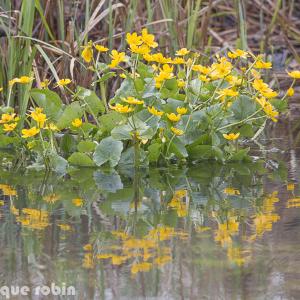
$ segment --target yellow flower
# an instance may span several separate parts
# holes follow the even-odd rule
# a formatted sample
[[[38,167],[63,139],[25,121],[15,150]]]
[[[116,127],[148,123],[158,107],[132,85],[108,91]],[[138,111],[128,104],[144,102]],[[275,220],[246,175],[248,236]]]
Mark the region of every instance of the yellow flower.
[[[288,92],[286,92],[289,97],[292,97],[294,94],[294,90],[291,86],[287,91]]]
[[[177,122],[181,119],[181,115],[179,114],[177,115],[173,113],[171,113],[169,114],[168,112],[167,117],[168,119],[173,122]]]
[[[176,54],[174,55],[179,56],[183,56],[187,55],[190,51],[186,49],[188,48],[181,48],[180,50],[176,51]]]
[[[246,59],[248,55],[248,53],[247,52],[240,49],[236,49],[238,50],[232,52],[228,52],[228,57],[233,59],[237,59],[235,58],[240,57]]]
[[[211,67],[211,71],[209,74],[210,77],[214,80],[223,78],[230,74],[231,71],[233,67],[231,63],[224,57],[218,60],[220,61],[217,63],[213,63]]]
[[[76,207],[81,207],[83,205],[84,201],[80,198],[76,198],[72,200],[73,205],[78,206]]]
[[[57,82],[57,86],[65,86],[71,83],[71,80],[67,78],[66,79],[62,79]]]
[[[228,140],[235,140],[239,138],[240,134],[241,133],[235,133],[237,134],[233,133],[228,133],[230,134],[223,134],[223,137]]]
[[[219,98],[221,98],[222,101],[224,101],[226,97],[234,97],[238,96],[239,93],[238,92],[233,90],[234,89],[226,88],[227,89],[223,89],[219,91],[216,92],[220,95]]]
[[[133,111],[133,108],[132,108],[127,105],[124,106],[124,105],[118,103],[114,106],[110,106],[110,108],[120,113],[129,113]]]
[[[142,38],[141,36],[138,36],[136,32],[131,33],[133,34],[127,33],[126,35],[126,39],[127,43],[131,46],[134,45],[138,46],[142,44],[143,43]]]
[[[112,50],[111,54],[111,58],[112,58],[111,64],[107,65],[111,68],[114,68],[118,66],[120,63],[125,61],[125,52],[120,52],[120,53],[116,50]]]
[[[235,189],[231,187],[228,187],[224,189],[224,193],[228,195],[240,195],[240,191],[237,189]]]
[[[28,76],[22,76],[19,78],[15,78],[9,81],[9,86],[11,86],[15,84],[16,83],[27,84],[31,82],[32,80],[33,82],[33,78]]]
[[[16,117],[15,119],[16,114],[14,113],[10,113],[12,114],[2,114],[0,121],[0,124],[8,123],[12,121],[16,121]]]
[[[144,55],[149,54],[150,50],[151,51],[150,49],[147,45],[143,44],[140,46],[138,46],[133,44],[129,46],[131,47],[130,48],[131,52],[138,54]]]
[[[48,79],[46,79],[40,83],[42,89],[43,88],[47,88],[49,86],[50,82]]]
[[[172,64],[176,64],[177,65],[186,63],[185,62],[185,60],[181,57],[177,57],[172,60]]]
[[[208,75],[211,71],[212,70],[208,67],[207,67],[200,65],[194,65],[192,68],[193,71],[203,73],[201,74]]]
[[[154,35],[150,34],[148,34],[148,32],[147,28],[144,28],[142,31],[142,36],[141,36],[143,43],[152,48],[155,48],[159,45],[153,40],[155,39]]]
[[[259,60],[255,63],[254,68],[261,69],[268,69],[272,68],[272,63],[270,62],[266,62]]]
[[[268,84],[265,83],[265,81],[264,83],[262,79],[257,78],[253,81],[252,85],[254,88],[255,89],[260,92],[267,91],[269,88]]]
[[[210,80],[210,78],[208,78],[208,77],[204,75],[201,75],[198,77],[200,81],[207,82],[211,81]]]
[[[171,127],[171,130],[175,135],[180,136],[184,134],[184,131],[174,127]]]
[[[129,104],[135,105],[139,105],[144,103],[144,101],[136,99],[137,98],[132,97],[129,97],[125,98],[121,98],[122,100],[123,101]]]
[[[293,78],[296,79],[300,79],[300,70],[296,70],[294,71],[288,72],[288,75]]]
[[[82,125],[82,120],[78,118],[74,119],[72,122],[72,126],[76,127],[77,128],[81,127]]]
[[[33,137],[34,136],[40,132],[40,129],[39,129],[34,126],[35,127],[33,127],[29,129],[22,129],[22,137],[25,138]]]
[[[148,107],[148,111],[153,115],[161,117],[164,113],[164,112],[157,110],[153,105],[152,107]]]
[[[287,184],[287,190],[289,191],[293,191],[295,188],[295,184],[291,183]]]
[[[232,75],[228,75],[225,79],[229,84],[233,86],[237,86],[241,85],[242,81],[242,79],[237,77],[237,76]]]
[[[188,110],[184,107],[177,107],[176,110],[178,114],[182,115],[186,114]]]
[[[34,121],[35,120],[38,124],[38,127],[41,128],[45,127],[44,126],[44,124],[46,120],[46,116],[43,112],[42,114],[43,108],[41,108],[37,107],[34,111],[32,111],[30,115]]]
[[[0,87],[0,92],[4,91],[3,90],[3,87]]]
[[[99,52],[106,52],[110,49],[102,45],[95,45],[95,49]]]
[[[59,197],[58,195],[54,193],[43,197],[43,200],[48,203],[53,204],[60,199],[60,195]]]
[[[125,73],[122,73],[118,76],[121,78],[126,79],[127,77]]]
[[[131,273],[134,274],[138,273],[139,272],[146,272],[150,271],[150,270],[152,266],[152,264],[147,262],[143,262],[141,263],[134,263],[131,268]]]
[[[263,108],[264,110],[264,111],[269,118],[272,118],[270,119],[274,122],[277,122],[278,121],[277,118],[279,114],[276,110],[275,111],[273,107],[268,101]]]
[[[81,57],[86,61],[84,62],[90,63],[93,57],[93,55],[92,42],[90,41],[84,48],[84,49],[81,54]]]
[[[177,85],[180,89],[181,88],[185,87],[186,84],[184,80],[180,79],[178,80],[177,81]]]
[[[53,131],[58,131],[59,130],[57,126],[53,123],[49,123],[49,124],[45,126],[45,130],[46,129]]]
[[[8,124],[4,124],[4,129],[2,129],[6,132],[10,132],[14,130],[16,128],[17,124],[18,123],[12,123]]]

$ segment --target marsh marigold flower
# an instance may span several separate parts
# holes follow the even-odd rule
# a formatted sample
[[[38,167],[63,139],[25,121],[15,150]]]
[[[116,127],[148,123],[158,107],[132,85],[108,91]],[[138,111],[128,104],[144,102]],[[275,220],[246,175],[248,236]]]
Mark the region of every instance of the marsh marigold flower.
[[[180,136],[184,134],[184,131],[174,127],[171,127],[171,130],[175,135]]]
[[[78,206],[76,207],[81,207],[83,205],[84,201],[80,198],[76,198],[72,200],[73,205]]]
[[[137,98],[132,97],[129,97],[125,98],[121,98],[122,100],[123,101],[129,104],[136,105],[140,105],[144,103],[144,101],[136,99]]]
[[[102,45],[95,45],[95,49],[99,52],[101,53],[102,52],[106,52],[110,49]]]
[[[248,53],[247,52],[240,49],[236,49],[235,51],[229,52],[228,53],[228,57],[234,59],[235,59],[239,57],[246,59],[248,55]]]
[[[239,138],[240,134],[241,133],[235,133],[237,134],[233,133],[228,133],[230,134],[223,134],[223,137],[228,140],[235,140]]]
[[[85,62],[90,63],[93,57],[93,55],[92,42],[90,41],[84,48],[84,49],[81,54],[81,56],[84,60]]]
[[[11,123],[10,124],[6,124],[2,125],[4,126],[3,130],[6,132],[10,132],[14,130],[16,128],[17,124],[18,123]]]
[[[78,118],[74,119],[72,122],[72,126],[76,127],[77,128],[81,127],[82,125],[82,120]]]
[[[261,60],[259,60],[255,63],[254,68],[261,69],[268,69],[272,68],[272,63],[270,62],[265,62]]]
[[[57,82],[57,86],[65,86],[71,83],[71,80],[68,78],[64,78],[66,79],[62,79]]]
[[[180,50],[176,51],[176,54],[174,55],[179,56],[184,56],[188,54],[189,54],[189,52],[191,51],[187,50],[187,48],[181,48]]]
[[[176,110],[178,114],[182,115],[186,114],[188,110],[186,109],[188,108],[182,107],[177,107]]]
[[[293,78],[296,79],[300,79],[300,70],[296,70],[294,71],[288,72],[288,75]]]
[[[116,105],[112,106],[110,106],[110,108],[120,113],[129,113],[133,111],[133,108],[129,107],[128,105],[124,105],[117,103]]]
[[[112,60],[111,62],[108,66],[111,68],[113,68],[117,67],[120,63],[125,61],[125,52],[119,52],[116,50],[112,50],[111,55]]]
[[[148,33],[147,27],[146,29],[145,27],[142,31],[142,36],[141,36],[143,43],[152,48],[156,48],[158,45],[158,43],[153,40],[155,39],[154,35]]]
[[[291,87],[287,90],[286,94],[287,92],[287,96],[292,97],[294,94],[294,89]]]
[[[168,112],[167,117],[168,119],[173,122],[177,122],[181,119],[181,115],[180,114],[176,115],[175,113],[171,113],[169,114]]]
[[[22,137],[24,138],[28,138],[32,137],[36,135],[40,132],[40,129],[39,129],[34,126],[35,127],[33,127],[29,129],[22,129]]]
[[[150,113],[153,115],[161,117],[164,113],[164,112],[157,110],[153,105],[152,107],[148,107],[149,114]]]

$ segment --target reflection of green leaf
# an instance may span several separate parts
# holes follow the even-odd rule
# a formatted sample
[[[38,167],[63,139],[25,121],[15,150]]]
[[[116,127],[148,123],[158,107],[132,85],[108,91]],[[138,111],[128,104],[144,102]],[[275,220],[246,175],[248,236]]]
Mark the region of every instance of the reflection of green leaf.
[[[148,157],[150,162],[157,162],[158,159],[160,155],[161,151],[161,143],[156,142],[156,143],[151,144],[148,148],[148,153],[149,151]]]
[[[122,150],[123,150],[123,143],[119,141],[114,140],[112,137],[108,137],[104,139],[103,139],[96,148],[95,151],[93,158],[97,166],[100,166],[107,162],[109,162],[111,167],[113,167],[117,165],[120,159]]]
[[[197,146],[189,148],[189,154],[191,159],[199,159],[203,160],[208,159],[212,159],[223,160],[223,153],[221,149],[216,146],[206,145],[197,145]]]
[[[79,152],[74,152],[68,159],[69,163],[73,165],[84,167],[90,167],[95,165],[93,161],[87,154]]]
[[[99,189],[110,192],[115,192],[123,188],[123,185],[120,177],[116,171],[112,171],[111,173],[107,173],[100,171],[95,171],[94,174],[94,178],[95,182]]]

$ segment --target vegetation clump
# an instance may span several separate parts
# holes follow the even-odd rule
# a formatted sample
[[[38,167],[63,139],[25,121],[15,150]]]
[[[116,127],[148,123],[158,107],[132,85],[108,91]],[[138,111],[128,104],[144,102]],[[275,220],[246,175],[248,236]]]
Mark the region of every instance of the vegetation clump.
[[[272,63],[264,60],[263,56],[239,49],[227,53],[223,56],[216,55],[209,66],[198,63],[202,57],[197,53],[184,48],[177,50],[175,57],[167,57],[163,53],[154,51],[158,46],[154,36],[144,28],[139,36],[136,32],[125,35],[128,46],[125,52],[111,51],[103,45],[95,44],[91,41],[83,48],[81,56],[88,69],[94,73],[94,80],[90,89],[79,86],[71,90],[72,80],[68,78],[62,78],[53,84],[48,80],[43,81],[40,88],[30,88],[34,79],[30,74],[9,80],[7,104],[1,108],[0,133],[0,146],[14,148],[13,164],[32,165],[63,172],[69,165],[89,167],[109,164],[112,168],[119,164],[146,165],[150,163],[160,164],[214,159],[221,162],[249,160],[248,152],[249,148],[245,147],[245,141],[256,138],[262,131],[268,119],[276,123],[279,113],[285,109],[287,98],[292,95],[295,81],[300,78],[300,71],[292,71],[288,73],[293,80],[288,90],[284,93],[275,91],[263,80],[264,72],[272,67]],[[10,105],[11,97],[14,85],[28,85],[31,102],[26,114],[20,116]],[[105,81],[114,80],[118,75],[122,81],[114,97],[108,101],[104,96],[98,97],[98,92]],[[71,101],[67,103],[61,99],[59,90],[70,96]],[[109,55],[111,59],[108,64],[103,63],[104,57]]]

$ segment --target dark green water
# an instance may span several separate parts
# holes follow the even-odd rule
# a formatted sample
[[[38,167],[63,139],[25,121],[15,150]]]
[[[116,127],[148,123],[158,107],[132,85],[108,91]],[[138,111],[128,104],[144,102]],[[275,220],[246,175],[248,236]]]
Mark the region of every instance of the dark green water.
[[[275,140],[268,146],[269,152],[256,152],[261,156],[267,156],[267,163],[258,161],[251,164],[234,164],[223,166],[211,163],[201,164],[187,168],[153,169],[136,172],[131,169],[120,169],[116,171],[83,169],[71,171],[68,176],[60,177],[29,171],[23,174],[0,170],[0,213],[0,286],[29,286],[31,296],[21,296],[10,299],[300,299],[300,257],[299,253],[300,231],[300,188],[298,184],[297,153],[281,140]],[[76,296],[42,296],[33,295],[37,286],[51,286],[51,284],[73,286],[76,290]],[[279,152],[280,147],[288,150]],[[294,182],[294,186],[286,184]]]

